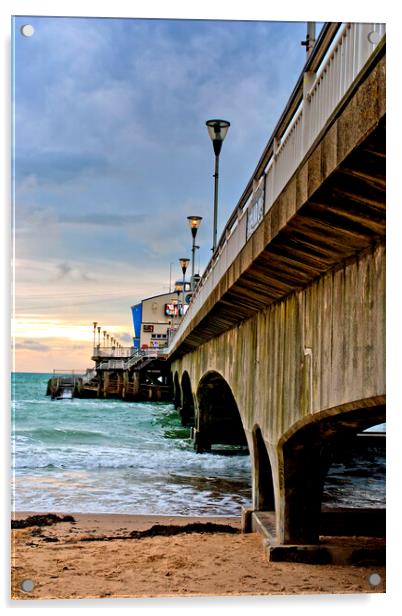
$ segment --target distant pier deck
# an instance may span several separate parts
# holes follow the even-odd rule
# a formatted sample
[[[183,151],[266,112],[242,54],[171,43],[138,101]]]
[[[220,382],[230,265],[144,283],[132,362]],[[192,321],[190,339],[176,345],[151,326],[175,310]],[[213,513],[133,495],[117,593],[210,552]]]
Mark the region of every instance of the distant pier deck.
[[[94,347],[92,358],[95,363],[95,368],[87,369],[84,374],[77,374],[73,371],[55,371],[48,383],[47,393],[52,399],[85,398],[101,398],[120,399],[130,401],[172,401],[172,390],[170,372],[170,367],[163,350],[138,350],[131,347],[124,348]]]
[[[53,377],[49,379],[46,394],[57,400],[62,399],[71,399],[74,397],[74,393],[81,377],[75,370],[53,369]]]

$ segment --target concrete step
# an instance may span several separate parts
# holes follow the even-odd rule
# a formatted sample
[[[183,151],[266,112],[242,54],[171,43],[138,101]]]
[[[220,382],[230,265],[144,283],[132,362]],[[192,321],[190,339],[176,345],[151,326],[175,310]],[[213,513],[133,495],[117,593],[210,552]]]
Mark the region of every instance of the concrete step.
[[[322,531],[336,528],[337,535],[321,534],[319,544],[280,544],[277,539],[276,532],[275,512],[262,511],[244,512],[243,519],[248,518],[248,522],[243,522],[244,530],[255,532],[261,535],[267,561],[288,562],[295,562],[313,564],[325,564],[371,566],[385,565],[385,539],[383,531],[373,528],[373,535],[367,536],[352,533],[352,528],[357,531],[358,520],[364,518],[364,512],[368,511],[370,520],[383,520],[385,514],[384,510],[343,510],[338,511],[334,510],[322,511]],[[326,513],[331,523],[325,528]],[[346,522],[342,532],[341,519]],[[334,521],[338,512],[338,521]],[[370,527],[366,524],[366,532]]]

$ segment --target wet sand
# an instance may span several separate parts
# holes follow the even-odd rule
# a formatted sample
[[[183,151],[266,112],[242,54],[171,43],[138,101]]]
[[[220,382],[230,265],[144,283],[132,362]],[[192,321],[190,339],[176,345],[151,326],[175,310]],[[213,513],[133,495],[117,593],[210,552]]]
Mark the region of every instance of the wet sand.
[[[176,597],[185,596],[282,595],[327,593],[385,593],[385,567],[342,566],[268,562],[265,557],[261,537],[255,533],[245,534],[240,533],[240,519],[232,517],[207,517],[196,518],[169,516],[148,516],[117,514],[72,514],[75,522],[68,521],[42,526],[31,526],[12,530],[12,599],[47,599]],[[142,533],[154,526],[184,526],[195,523],[203,524],[197,530],[209,532],[189,532],[193,527],[182,533],[177,528],[172,535],[166,530],[146,536]],[[374,573],[381,575],[381,583],[373,587],[369,582],[369,576]],[[24,580],[31,580],[34,585],[32,590],[24,591],[21,587]],[[15,520],[25,519],[35,513],[25,512],[12,515]],[[218,529],[205,524],[219,524]]]

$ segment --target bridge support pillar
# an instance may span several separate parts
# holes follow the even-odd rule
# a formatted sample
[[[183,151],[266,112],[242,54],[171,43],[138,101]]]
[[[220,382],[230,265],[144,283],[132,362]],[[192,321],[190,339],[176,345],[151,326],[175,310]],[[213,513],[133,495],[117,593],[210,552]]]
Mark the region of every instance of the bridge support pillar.
[[[182,377],[181,396],[181,407],[179,411],[180,416],[181,420],[183,426],[194,426],[195,422],[194,405],[194,400],[192,391],[191,384],[188,373],[185,371]]]
[[[314,429],[306,431],[302,430],[300,436],[297,432],[278,451],[278,462],[276,484],[276,527],[277,541],[282,544],[317,544],[319,540],[319,532],[323,486],[330,463],[331,457],[331,444],[329,440],[321,440],[319,431]]]
[[[249,447],[252,458],[252,486],[253,510],[258,511],[275,511],[275,506],[274,487],[271,463],[266,444],[262,436],[261,429],[257,426],[253,431],[251,439],[249,439]]]
[[[194,448],[197,453],[206,453],[211,451],[211,443],[208,438],[206,433],[201,432],[193,427],[191,433],[191,437],[193,441]]]
[[[107,397],[109,386],[109,373],[108,371],[104,371],[103,376],[103,397]]]

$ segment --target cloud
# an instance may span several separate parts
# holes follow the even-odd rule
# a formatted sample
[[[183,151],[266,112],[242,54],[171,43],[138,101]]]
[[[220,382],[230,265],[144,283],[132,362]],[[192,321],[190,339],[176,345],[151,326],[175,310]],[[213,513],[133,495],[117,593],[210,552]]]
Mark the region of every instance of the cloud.
[[[86,282],[93,283],[98,281],[98,279],[84,272],[81,272],[81,276],[82,280]]]
[[[132,343],[132,338],[133,338],[132,334],[128,333],[129,332],[125,332],[123,333],[118,335],[118,339],[122,342]]]
[[[97,278],[93,276],[86,271],[82,271],[77,267],[73,267],[69,262],[63,262],[56,265],[56,269],[58,273],[56,279],[60,281],[71,280],[90,282],[90,283],[97,282]]]
[[[124,227],[137,224],[146,220],[146,216],[143,214],[124,214],[114,211],[109,212],[91,212],[80,214],[61,214],[59,220],[60,223],[74,225],[88,225],[96,227]]]
[[[18,350],[25,350],[39,352],[47,352],[51,350],[51,347],[35,340],[25,340],[22,342],[17,342],[15,345],[15,349]]]
[[[197,238],[196,270],[208,262],[212,240],[213,182],[213,151],[204,122],[210,117],[223,117],[232,123],[221,156],[219,195],[218,237],[244,189],[302,68],[306,53],[299,43],[305,37],[305,25],[226,21],[45,18],[33,18],[35,38],[15,37],[15,86],[16,218],[16,306],[20,311],[81,321],[103,320],[120,325],[127,333],[131,319],[128,307],[143,298],[168,289],[170,281],[181,275],[177,258],[191,255],[191,236],[186,219],[191,213],[204,217]],[[16,18],[16,34],[22,21]]]
[[[107,173],[108,167],[108,163],[106,158],[96,154],[84,152],[53,151],[35,152],[34,156],[30,153],[19,152],[18,149],[15,161],[16,176],[17,182],[22,182],[28,178],[32,185],[34,177],[36,183],[53,183],[57,184],[69,182],[79,178],[103,174]]]
[[[72,273],[73,269],[68,263],[64,262],[57,265],[58,275],[56,279],[61,280],[67,277]]]

